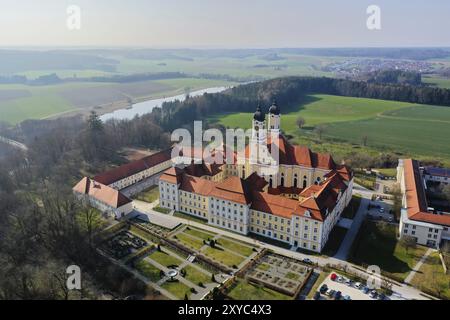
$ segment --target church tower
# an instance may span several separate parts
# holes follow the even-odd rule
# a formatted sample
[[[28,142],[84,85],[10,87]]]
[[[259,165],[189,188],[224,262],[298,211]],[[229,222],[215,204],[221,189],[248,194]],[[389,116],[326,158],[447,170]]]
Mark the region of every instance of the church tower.
[[[275,99],[272,105],[269,109],[268,131],[278,134],[280,133],[280,128],[281,114],[280,109]]]
[[[257,109],[254,114],[252,125],[252,142],[256,143],[257,144],[266,145],[267,143],[265,120],[265,115],[260,106],[258,106]]]

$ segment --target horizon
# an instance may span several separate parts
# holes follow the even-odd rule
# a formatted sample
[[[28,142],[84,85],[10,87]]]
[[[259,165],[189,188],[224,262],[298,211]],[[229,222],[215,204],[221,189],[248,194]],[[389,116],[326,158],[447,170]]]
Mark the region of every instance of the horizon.
[[[450,11],[450,2],[442,0],[436,0],[431,3],[420,0],[413,0],[406,4],[399,1],[378,0],[375,4],[380,8],[381,30],[369,30],[366,25],[369,15],[366,10],[374,2],[366,0],[349,0],[344,3],[327,0],[311,3],[306,1],[274,0],[247,1],[243,3],[237,0],[219,1],[192,0],[188,2],[179,0],[132,0],[126,4],[115,1],[98,0],[94,3],[86,0],[68,1],[44,0],[37,3],[30,0],[23,0],[18,3],[3,5],[0,22],[0,28],[7,31],[0,35],[1,47],[115,47],[162,48],[166,49],[183,48],[335,48],[450,47],[450,23],[445,14]],[[70,8],[73,4],[79,9],[79,28],[69,29],[68,25],[77,17],[77,12]],[[441,10],[435,9],[438,4]]]

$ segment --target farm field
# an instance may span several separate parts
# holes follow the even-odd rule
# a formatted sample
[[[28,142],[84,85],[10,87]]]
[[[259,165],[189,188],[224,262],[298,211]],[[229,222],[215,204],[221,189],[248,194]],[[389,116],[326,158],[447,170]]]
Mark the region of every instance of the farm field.
[[[434,85],[441,88],[445,88],[450,89],[450,80],[449,78],[433,77],[423,77],[422,81],[425,83]]]
[[[429,157],[438,157],[446,161],[450,161],[450,148],[448,148],[448,136],[450,136],[450,108],[372,99],[334,96],[328,95],[309,95],[299,106],[289,107],[282,117],[282,128],[285,133],[292,136],[295,143],[306,143],[318,151],[326,151],[334,153],[339,148],[351,151],[352,147],[350,144],[362,146],[362,138],[367,135],[367,149],[376,150],[388,150],[414,156]],[[241,127],[246,129],[251,127],[252,113],[236,113],[211,116],[208,121],[232,128]],[[317,150],[307,139],[318,138],[312,129],[319,124],[326,126],[323,134],[324,140],[319,143],[324,144],[328,141],[343,143],[330,144]],[[305,126],[301,131],[296,125],[296,119],[300,116],[306,120]],[[342,149],[337,153],[344,153]]]
[[[42,119],[70,112],[81,111],[100,106],[110,106],[118,102],[126,103],[129,99],[136,100],[143,100],[167,96],[183,94],[187,88],[192,91],[217,86],[230,86],[235,83],[226,81],[191,78],[184,78],[180,79],[173,79],[146,81],[118,84],[120,83],[108,83],[90,82],[70,83],[42,86],[12,85],[0,85],[0,119],[11,124],[16,124],[27,119]],[[100,109],[96,108],[98,113],[103,113]]]

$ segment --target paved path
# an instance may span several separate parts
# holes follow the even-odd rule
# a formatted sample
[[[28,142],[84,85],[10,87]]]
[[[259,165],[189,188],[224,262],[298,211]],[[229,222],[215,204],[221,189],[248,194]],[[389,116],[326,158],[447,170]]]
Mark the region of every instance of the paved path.
[[[421,267],[428,257],[434,250],[431,248],[429,248],[420,260],[414,267],[413,270],[412,270],[404,281],[405,283],[410,284],[413,279],[415,276],[419,271]]]
[[[28,151],[28,147],[24,144],[17,141],[0,136],[0,141],[1,141],[12,146],[13,147],[24,151]]]
[[[350,228],[347,232],[345,236],[337,253],[335,254],[334,258],[340,260],[346,261],[350,250],[353,243],[359,231],[360,227],[362,223],[365,219],[369,204],[371,200],[364,196],[361,200],[360,206],[354,218]]]
[[[247,243],[272,250],[274,252],[289,257],[300,260],[307,258],[318,264],[320,266],[325,266],[328,264],[340,265],[347,268],[347,270],[358,273],[363,276],[369,276],[369,273],[361,271],[361,267],[351,264],[351,263],[333,258],[320,256],[312,256],[304,253],[296,252],[263,242],[225,230],[216,228],[208,225],[185,219],[173,216],[169,216],[152,210],[153,214],[161,215],[174,220],[174,221],[216,233]],[[393,284],[392,289],[395,293],[405,299],[429,300],[422,295],[421,296],[421,291],[417,289],[404,284],[398,284],[388,278],[384,278],[389,280]]]

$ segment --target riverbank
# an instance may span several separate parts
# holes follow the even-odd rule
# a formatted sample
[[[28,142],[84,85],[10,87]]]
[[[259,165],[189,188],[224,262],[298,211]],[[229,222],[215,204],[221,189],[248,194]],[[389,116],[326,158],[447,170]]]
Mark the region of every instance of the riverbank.
[[[41,120],[47,119],[52,120],[64,117],[69,117],[79,115],[86,117],[94,110],[99,116],[103,116],[114,112],[120,110],[126,110],[134,105],[145,102],[179,96],[180,95],[185,94],[185,88],[176,88],[176,89],[146,96],[139,97],[134,99],[131,106],[128,99],[120,100],[110,103],[92,106],[91,107],[79,108],[70,110],[41,118]],[[211,85],[205,85],[195,86],[189,89],[191,93],[212,88],[214,83],[211,83]],[[227,88],[236,85],[236,83],[232,82],[227,82]]]

